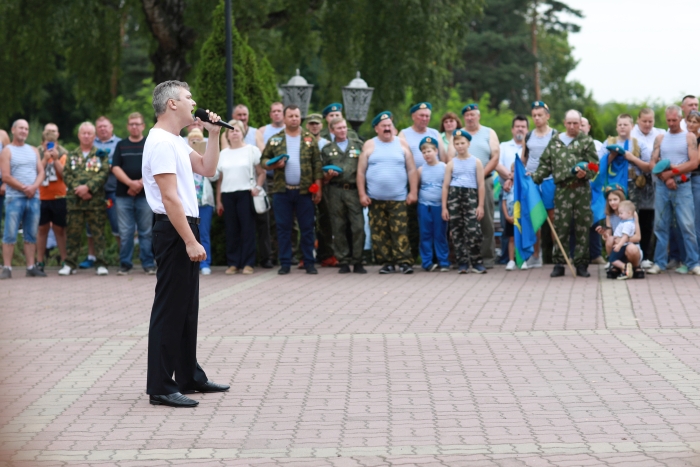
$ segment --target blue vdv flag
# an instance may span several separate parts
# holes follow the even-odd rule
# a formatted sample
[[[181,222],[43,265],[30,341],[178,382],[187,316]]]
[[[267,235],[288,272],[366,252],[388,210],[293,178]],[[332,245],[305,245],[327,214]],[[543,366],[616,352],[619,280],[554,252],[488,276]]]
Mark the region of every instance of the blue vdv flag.
[[[593,224],[597,223],[605,218],[606,192],[606,187],[617,185],[622,188],[626,196],[628,196],[628,176],[629,162],[621,155],[617,155],[612,162],[612,164],[609,163],[609,153],[600,158],[598,175],[590,182],[592,191],[591,204],[591,208],[593,216]],[[627,150],[628,141],[623,149]]]
[[[537,241],[537,232],[546,220],[547,213],[542,200],[539,188],[530,177],[526,176],[525,168],[519,156],[516,156],[513,187],[515,200],[513,217],[514,221],[514,237],[516,262],[519,268],[534,252],[534,246]]]

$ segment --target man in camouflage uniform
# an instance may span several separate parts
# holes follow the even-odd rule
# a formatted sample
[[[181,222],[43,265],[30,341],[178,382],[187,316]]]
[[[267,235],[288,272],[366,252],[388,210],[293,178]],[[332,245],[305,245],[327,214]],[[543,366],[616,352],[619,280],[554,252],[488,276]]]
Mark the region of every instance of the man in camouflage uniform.
[[[104,187],[110,172],[108,152],[98,149],[94,146],[95,128],[91,123],[85,122],[79,128],[78,136],[80,141],[80,146],[69,154],[64,169],[64,179],[67,189],[67,256],[63,268],[59,271],[59,275],[69,275],[75,273],[78,263],[82,234],[87,224],[93,236],[95,248],[97,275],[108,275],[107,265],[104,259],[105,245],[104,229],[106,220],[105,201],[105,191]]]
[[[575,249],[574,260],[577,276],[589,277],[587,266],[589,262],[589,230],[592,224],[590,180],[596,175],[588,166],[589,163],[597,163],[598,160],[593,139],[580,131],[581,115],[577,110],[568,110],[565,119],[566,133],[561,133],[551,139],[540,159],[539,167],[532,175],[533,181],[539,184],[551,174],[556,185],[554,228],[563,245],[568,245],[569,234],[573,223],[575,234]],[[559,277],[565,275],[564,256],[557,243],[554,244],[553,254],[554,268],[550,276]],[[583,167],[577,167],[578,163],[583,163]]]
[[[285,129],[274,135],[269,139],[262,154],[261,167],[275,171],[271,190],[273,197],[274,212],[277,228],[277,234],[281,267],[277,274],[289,274],[292,257],[291,233],[295,214],[301,233],[301,246],[306,274],[317,274],[314,262],[313,250],[314,244],[314,205],[319,203],[322,198],[321,181],[323,174],[317,141],[311,133],[301,129],[301,111],[296,105],[289,105],[283,110]],[[283,159],[268,165],[272,158],[287,154],[288,160]]]
[[[362,264],[363,246],[365,241],[364,224],[364,219],[356,184],[357,168],[362,143],[356,140],[348,140],[347,122],[342,118],[336,118],[329,124],[335,140],[324,147],[321,154],[322,162],[324,166],[334,165],[342,169],[341,173],[335,170],[329,170],[324,173],[324,181],[325,185],[323,201],[327,204],[328,211],[334,213],[330,219],[332,226],[333,249],[340,265],[339,274],[350,273],[350,264],[354,265],[353,273],[367,273]],[[352,241],[352,257],[348,243],[347,232],[348,222],[350,226]]]
[[[408,145],[395,135],[391,112],[385,111],[378,114],[371,123],[377,133],[376,137],[364,143],[357,169],[357,187],[361,205],[369,208],[370,225],[373,249],[377,262],[383,265],[379,274],[390,274],[396,271],[395,264],[399,264],[399,270],[404,274],[413,274],[413,259],[408,238],[408,228],[407,205],[417,203],[418,177],[413,156]]]

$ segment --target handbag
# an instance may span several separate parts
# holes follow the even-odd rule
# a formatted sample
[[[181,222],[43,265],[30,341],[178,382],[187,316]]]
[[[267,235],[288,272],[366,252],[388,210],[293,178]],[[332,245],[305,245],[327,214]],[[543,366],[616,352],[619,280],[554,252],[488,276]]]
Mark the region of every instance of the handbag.
[[[255,210],[257,214],[263,214],[269,211],[271,207],[268,197],[265,190],[261,186],[258,195],[253,196],[253,203]],[[249,162],[250,162],[249,167],[251,172],[250,179],[251,186],[251,190],[256,187],[254,173],[255,173],[254,164],[251,156],[251,152],[249,150],[248,154]]]

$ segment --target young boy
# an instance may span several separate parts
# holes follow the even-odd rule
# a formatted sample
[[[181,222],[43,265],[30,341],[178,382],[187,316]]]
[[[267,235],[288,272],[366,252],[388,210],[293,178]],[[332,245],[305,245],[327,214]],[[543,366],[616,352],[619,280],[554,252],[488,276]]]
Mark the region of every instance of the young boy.
[[[508,251],[509,261],[506,267],[506,271],[512,271],[516,269],[516,264],[514,260],[514,211],[515,200],[514,195],[514,189],[504,193],[502,203],[502,210],[505,216],[506,224],[505,222],[503,235],[507,236],[509,240],[508,243]],[[511,173],[514,173],[515,165],[513,163],[510,169]],[[526,268],[527,262],[522,264]]]
[[[609,258],[611,264],[620,270],[626,272],[618,277],[619,280],[625,280],[633,277],[633,268],[632,264],[626,261],[625,251],[630,239],[636,233],[635,218],[635,205],[630,201],[625,200],[620,203],[618,209],[618,215],[621,220],[615,229],[613,236],[614,238],[613,249]]]
[[[470,271],[469,265],[471,262],[471,272],[479,274],[486,274],[481,253],[482,233],[479,221],[484,217],[484,203],[485,191],[483,169],[481,161],[470,155],[468,151],[472,137],[466,130],[458,129],[453,132],[453,144],[457,155],[446,164],[442,193],[442,216],[445,221],[450,221],[450,228],[457,258],[459,274],[465,274]]]
[[[438,153],[438,140],[430,135],[420,140],[419,147],[426,163],[418,169],[420,180],[420,185],[417,208],[420,240],[419,249],[423,269],[429,272],[434,271],[439,267],[441,272],[449,272],[449,249],[447,241],[447,223],[442,217],[442,188],[446,164],[437,159]],[[433,249],[437,258],[437,263],[433,263]]]

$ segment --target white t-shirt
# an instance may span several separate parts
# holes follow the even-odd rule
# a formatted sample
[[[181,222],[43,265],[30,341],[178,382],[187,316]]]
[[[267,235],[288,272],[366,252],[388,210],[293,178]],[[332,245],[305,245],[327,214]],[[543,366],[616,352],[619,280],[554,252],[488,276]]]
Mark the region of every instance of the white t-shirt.
[[[247,191],[251,189],[251,176],[255,184],[256,177],[254,166],[260,163],[261,153],[257,147],[247,144],[243,148],[233,149],[228,148],[221,151],[217,170],[223,178],[221,184],[221,189],[222,193],[226,193],[238,191]]]
[[[513,138],[511,140],[501,143],[500,144],[500,152],[499,163],[504,166],[506,170],[511,171],[511,167],[515,161],[516,155],[522,156],[523,147],[515,142]]]
[[[649,133],[645,135],[639,128],[636,124],[635,125],[631,132],[631,136],[635,138],[639,141],[645,143],[648,148],[653,149],[655,138],[660,134],[666,133],[665,131],[659,128],[653,127]]]
[[[193,151],[183,140],[179,135],[175,135],[160,128],[152,128],[147,136],[144,148],[142,163],[142,177],[147,201],[153,212],[157,214],[166,214],[160,190],[155,180],[154,175],[170,173],[176,174],[177,180],[177,194],[183,206],[186,216],[199,217],[199,210],[198,206],[191,161],[189,155]]]

